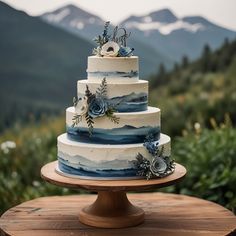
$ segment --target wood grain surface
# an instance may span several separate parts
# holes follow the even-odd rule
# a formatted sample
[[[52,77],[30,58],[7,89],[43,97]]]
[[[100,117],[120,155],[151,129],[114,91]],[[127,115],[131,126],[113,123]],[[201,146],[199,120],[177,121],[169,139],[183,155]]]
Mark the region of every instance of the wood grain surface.
[[[122,229],[100,229],[84,225],[78,221],[78,213],[81,209],[95,200],[96,195],[59,196],[51,197],[44,197],[29,201],[12,208],[2,215],[0,221],[1,235],[30,236],[104,236],[116,236],[120,235],[125,236],[156,236],[169,236],[173,235],[178,236],[194,236],[199,235],[204,236],[209,235],[211,236],[226,235],[233,231],[236,227],[236,218],[233,213],[222,207],[214,203],[196,198],[182,195],[155,193],[145,193],[140,194],[127,194],[132,203],[142,208],[146,213],[145,222],[135,227],[131,227]]]
[[[145,180],[147,179],[129,180],[87,180],[75,178],[66,177],[59,174],[55,171],[57,165],[57,161],[46,164],[41,170],[41,174],[42,178],[51,183],[60,186],[71,188],[76,188],[76,189],[80,188],[92,191],[138,191],[149,190],[163,187],[171,185],[176,183],[180,181],[185,177],[186,173],[186,169],[181,165],[176,163],[176,167],[174,173],[170,175],[163,178],[157,179]]]

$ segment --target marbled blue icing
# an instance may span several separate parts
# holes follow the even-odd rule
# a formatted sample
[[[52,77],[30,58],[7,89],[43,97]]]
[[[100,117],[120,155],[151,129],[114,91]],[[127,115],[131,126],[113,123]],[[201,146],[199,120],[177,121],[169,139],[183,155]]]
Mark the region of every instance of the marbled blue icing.
[[[81,168],[85,170],[92,171],[100,170],[117,169],[127,169],[133,168],[133,164],[131,162],[127,162],[127,160],[123,158],[123,159],[118,157],[115,159],[107,161],[102,161],[98,162],[95,160],[91,160],[83,156],[79,155],[72,156],[66,153],[59,151],[58,154],[58,159],[66,165],[68,165],[76,169],[80,169]],[[127,157],[127,159],[130,159],[130,157]],[[133,158],[132,156],[131,160]]]
[[[131,93],[131,94],[118,97],[115,97],[108,99],[109,106],[110,105],[114,106],[117,112],[136,112],[143,111],[147,110],[148,102],[148,97],[146,93]]]
[[[90,136],[88,128],[82,127],[73,127],[67,126],[67,130],[68,138],[75,141],[90,143],[103,144],[124,144],[143,143],[147,135],[152,135],[157,141],[160,137],[160,127],[142,126],[144,127],[135,127],[127,125],[124,126],[119,128],[108,129],[94,128],[93,131],[92,136]]]
[[[137,170],[131,168],[129,169],[111,170],[113,169],[101,170],[100,169],[94,170],[88,170],[81,168],[83,167],[77,168],[76,168],[66,165],[59,157],[58,161],[59,169],[63,172],[69,174],[75,175],[83,177],[87,177],[104,178],[104,177],[111,178],[124,177],[122,178],[129,177],[133,177],[137,176],[136,174]]]
[[[124,72],[116,71],[106,72],[100,71],[90,72],[86,73],[88,74],[88,77],[93,77],[104,78],[102,77],[111,78],[138,78],[139,74],[138,71],[134,71],[132,70],[129,72]]]

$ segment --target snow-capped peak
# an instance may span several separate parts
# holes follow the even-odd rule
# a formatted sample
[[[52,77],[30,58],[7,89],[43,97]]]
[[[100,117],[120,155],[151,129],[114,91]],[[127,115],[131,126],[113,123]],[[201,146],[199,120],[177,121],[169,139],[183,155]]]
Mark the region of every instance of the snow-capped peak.
[[[65,8],[60,11],[53,13],[49,14],[46,16],[45,17],[48,21],[53,23],[57,23],[61,21],[72,12],[71,11],[69,8]]]
[[[164,9],[163,9],[156,11],[152,12],[147,16],[150,16],[154,22],[155,21],[165,23],[172,23],[176,21],[177,19],[177,18],[172,11],[166,8]]]
[[[141,31],[145,31],[158,30],[161,34],[166,35],[167,35],[176,30],[180,30],[181,29],[194,33],[198,31],[199,30],[204,30],[205,26],[200,23],[191,24],[180,19],[172,23],[153,22],[150,18],[148,18],[143,22],[141,23],[133,21],[134,22],[129,22],[125,23],[125,27],[129,29],[135,28],[141,30]]]

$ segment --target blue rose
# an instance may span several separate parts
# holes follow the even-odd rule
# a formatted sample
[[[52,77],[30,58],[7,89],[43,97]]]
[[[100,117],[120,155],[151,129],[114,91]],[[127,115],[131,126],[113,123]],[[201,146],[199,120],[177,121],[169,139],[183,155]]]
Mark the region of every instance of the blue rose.
[[[108,108],[107,105],[107,103],[103,98],[99,97],[95,97],[90,101],[88,109],[88,115],[92,117],[93,118],[99,117],[105,115],[106,112]]]
[[[158,176],[163,175],[165,174],[167,169],[167,165],[163,158],[159,157],[157,157],[153,158],[153,159],[150,166],[150,170],[154,176]]]
[[[127,47],[121,46],[118,53],[118,56],[123,57],[131,56],[133,51],[134,51],[134,48]]]

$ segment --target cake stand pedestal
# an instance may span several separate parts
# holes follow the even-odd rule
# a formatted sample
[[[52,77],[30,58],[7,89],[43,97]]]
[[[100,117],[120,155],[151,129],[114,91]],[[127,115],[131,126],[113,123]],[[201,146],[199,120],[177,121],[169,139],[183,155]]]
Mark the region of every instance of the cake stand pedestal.
[[[174,173],[164,178],[147,180],[146,179],[128,180],[88,180],[76,178],[71,178],[60,175],[55,170],[58,164],[57,161],[46,164],[41,170],[41,175],[43,179],[52,184],[65,187],[78,189],[83,189],[96,192],[98,193],[96,201],[92,204],[83,208],[79,213],[78,211],[80,222],[84,223],[84,224],[101,228],[121,228],[138,225],[144,221],[144,211],[130,202],[127,197],[126,192],[131,191],[141,191],[150,190],[172,185],[183,179],[186,174],[186,170],[181,164],[176,164]]]

